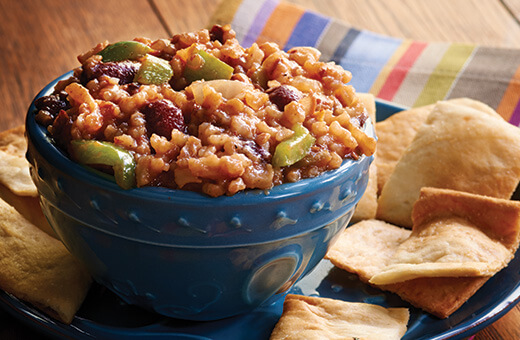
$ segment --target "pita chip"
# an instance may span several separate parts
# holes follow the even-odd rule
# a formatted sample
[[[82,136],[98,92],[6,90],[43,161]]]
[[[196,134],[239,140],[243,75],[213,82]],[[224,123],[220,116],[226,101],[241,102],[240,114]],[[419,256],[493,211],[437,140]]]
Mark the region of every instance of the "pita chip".
[[[416,134],[418,129],[422,125],[433,108],[434,105],[429,105],[399,112],[382,121],[376,123],[376,129],[378,138],[377,153],[377,157],[375,161],[378,171],[378,196],[394,170],[395,166],[408,146],[412,141]]]
[[[91,284],[91,278],[84,266],[70,254],[61,242],[45,233],[25,219],[20,213],[0,199],[0,288],[22,300],[30,303],[52,317],[64,323],[70,323],[83,301]]]
[[[23,125],[15,128],[1,132],[0,135],[0,184],[3,184],[16,194],[22,196],[38,197],[37,190],[31,178],[29,171],[29,165],[25,157],[25,153],[27,149],[27,144],[24,135],[25,129]]]
[[[506,266],[513,257],[518,247],[520,228],[520,202],[516,202],[449,190],[432,188],[422,188],[420,197],[414,206],[414,225],[410,237],[399,245],[391,260],[383,271],[373,276],[368,282],[378,285],[400,282],[422,277],[492,276]]]
[[[354,223],[363,220],[371,219],[375,218],[377,210],[377,165],[373,161],[369,168],[369,176],[367,186],[365,192],[358,203],[350,222]]]
[[[421,309],[439,318],[443,319],[448,317],[455,312],[481,288],[487,281],[491,277],[485,276],[478,276],[474,277],[431,277],[419,278],[399,283],[387,285],[377,286],[381,289],[397,294],[404,300]]]
[[[48,222],[42,211],[39,200],[39,197],[25,196],[19,196],[15,194],[8,188],[0,183],[0,198],[13,207],[23,216],[30,222],[51,236],[56,238],[56,234]]]
[[[20,126],[0,132],[0,151],[5,151],[13,155],[21,157],[25,157],[25,153],[27,149],[27,145],[24,134],[25,134],[25,125],[20,125]]]
[[[414,207],[413,217],[414,223],[412,231],[394,226],[382,221],[363,221],[345,230],[338,241],[333,246],[327,255],[331,262],[338,267],[357,274],[362,281],[398,294],[403,299],[424,310],[441,318],[447,317],[455,311],[466,301],[493,275],[505,267],[514,256],[519,244],[520,226],[520,202],[501,199],[444,189],[423,188],[420,197]]]
[[[491,116],[495,116],[497,118],[503,119],[503,117],[492,108],[486,104],[480,101],[474,99],[463,97],[461,98],[455,98],[447,100],[446,102],[453,104],[475,109]]]
[[[327,254],[327,258],[337,267],[357,275],[362,282],[369,284],[370,278],[383,269],[390,261],[391,256],[397,251],[397,247],[407,238],[412,231],[377,220],[364,220],[346,229],[338,241]],[[383,285],[372,285],[381,289],[395,293],[404,300],[440,318],[446,318],[454,312],[478,290],[490,277],[484,276],[475,277],[433,277],[419,278],[393,284]],[[375,237],[369,237],[372,231],[378,232]]]
[[[302,296],[288,294],[285,300],[282,315],[271,335],[270,340],[323,339],[333,340],[354,339],[390,339],[400,339],[406,333],[409,316],[408,308],[385,308],[380,306],[364,303],[356,303],[326,298]]]
[[[386,268],[391,260],[399,245],[409,238],[411,232],[410,230],[398,227],[379,220],[364,220],[345,229],[341,234],[338,239],[327,253],[325,258],[330,260],[335,266],[349,272],[357,274],[363,282],[368,282],[372,277]]]
[[[384,186],[378,201],[377,218],[399,226],[412,227],[411,215],[412,207],[417,198],[422,187],[433,187],[450,189],[501,198],[510,198],[520,180],[520,129],[493,115],[475,109],[446,102],[438,102],[418,131],[413,140],[397,163],[393,172]]]
[[[482,196],[449,190],[429,188],[424,188],[418,201],[414,207],[414,229],[411,233],[423,233],[437,223],[439,219],[461,218],[484,233],[492,240],[499,243],[509,251],[510,255],[505,256],[512,259],[519,245],[520,223],[520,202]],[[471,276],[459,277],[453,276],[456,271],[451,276],[441,277],[422,277],[393,284],[383,285],[379,287],[397,294],[403,299],[420,308],[440,318],[446,318],[462,306],[492,276]],[[493,253],[496,245],[489,248],[490,256],[497,256]]]
[[[25,158],[25,153],[27,149],[27,143],[24,135],[25,129],[23,125],[12,129],[0,132],[0,198],[12,206],[31,222],[50,235],[55,236],[54,232],[48,223],[41,210],[36,189],[29,174],[29,164]]]
[[[417,132],[435,106],[435,104],[419,107],[417,107],[397,113],[382,121],[376,122],[376,127],[378,138],[378,156],[375,161],[378,169],[378,195],[380,195],[384,185],[388,180],[401,156],[414,138]],[[500,115],[489,106],[479,101],[468,98],[456,98],[445,101],[452,104],[475,109],[489,115],[502,119]]]
[[[361,220],[375,218],[377,209],[377,167],[375,161],[377,158],[377,151],[374,155],[374,160],[369,168],[369,177],[367,187],[364,194],[361,198],[357,205],[353,216],[351,220],[354,222]],[[365,105],[367,112],[373,123],[375,124],[376,114],[375,100],[373,94],[360,93],[358,96],[361,102]]]

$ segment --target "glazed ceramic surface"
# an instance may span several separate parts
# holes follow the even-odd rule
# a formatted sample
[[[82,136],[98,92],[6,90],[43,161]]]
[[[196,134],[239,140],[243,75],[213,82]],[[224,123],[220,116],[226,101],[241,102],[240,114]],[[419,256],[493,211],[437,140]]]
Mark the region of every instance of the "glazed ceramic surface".
[[[345,160],[340,168],[317,177],[275,187],[268,191],[249,191],[215,198],[194,192],[157,188],[140,188],[124,190],[108,179],[70,160],[67,155],[53,144],[45,128],[35,122],[35,106],[31,105],[27,118],[28,151],[27,158],[32,165],[31,174],[40,194],[42,207],[51,225],[69,250],[86,264],[96,281],[109,288],[127,303],[141,306],[167,316],[195,320],[212,320],[231,316],[250,311],[266,300],[279,298],[297,281],[306,275],[324,256],[335,236],[348,224],[357,203],[366,188],[371,157],[362,157],[358,160]],[[36,98],[52,91],[56,81],[46,87]],[[374,133],[370,121],[366,130]]]

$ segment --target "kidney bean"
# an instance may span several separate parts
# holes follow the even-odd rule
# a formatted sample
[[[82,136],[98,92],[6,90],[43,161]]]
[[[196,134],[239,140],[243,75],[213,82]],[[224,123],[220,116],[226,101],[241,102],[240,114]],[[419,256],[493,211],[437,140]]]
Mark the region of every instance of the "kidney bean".
[[[171,133],[173,129],[177,129],[183,132],[186,132],[187,128],[182,111],[181,109],[177,107],[170,101],[162,99],[157,101],[152,102],[147,105],[141,110],[145,115],[148,133],[150,135],[153,133],[169,138],[171,137]]]
[[[73,124],[72,120],[65,110],[60,110],[55,119],[52,125],[51,131],[54,139],[59,146],[64,149],[67,150],[69,143],[72,139],[71,134],[71,128]]]
[[[283,111],[286,105],[293,101],[297,101],[302,98],[302,94],[299,90],[292,86],[288,85],[282,85],[269,90],[269,97],[270,101],[276,105],[280,111]]]
[[[38,112],[37,118],[38,122],[44,125],[48,125],[51,123],[61,110],[66,110],[70,108],[70,104],[67,99],[67,93],[63,91],[57,93],[42,97],[38,98],[35,102],[35,107],[37,108]]]
[[[119,79],[119,84],[122,85],[132,83],[139,67],[135,63],[127,61],[122,62],[114,62],[98,63],[93,66],[90,70],[86,70],[86,77],[87,82],[95,78],[98,78],[104,75]]]
[[[218,25],[214,25],[210,30],[209,35],[210,33],[210,39],[213,41],[218,40],[219,42],[223,44],[225,42],[224,39],[224,31],[222,26]]]

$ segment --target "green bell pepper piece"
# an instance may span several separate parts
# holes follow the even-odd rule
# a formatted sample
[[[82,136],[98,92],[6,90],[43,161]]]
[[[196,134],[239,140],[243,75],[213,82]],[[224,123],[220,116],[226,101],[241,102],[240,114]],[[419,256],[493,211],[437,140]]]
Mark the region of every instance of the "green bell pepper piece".
[[[103,57],[103,62],[112,62],[126,60],[134,60],[144,56],[153,50],[150,47],[140,42],[134,41],[121,41],[107,46],[101,52],[97,53]]]
[[[267,73],[263,67],[254,72],[251,76],[251,81],[252,79],[253,83],[259,86],[265,90],[269,87],[267,86],[269,79]]]
[[[136,162],[132,154],[128,151],[112,143],[103,141],[91,140],[73,140],[70,145],[72,158],[78,162],[85,165],[105,165],[110,166],[113,168],[115,180],[118,185],[124,189],[129,189],[135,186],[135,172]]]
[[[142,84],[150,85],[151,84],[159,85],[165,83],[169,81],[173,75],[173,70],[171,66],[167,60],[147,54],[141,64],[141,65],[134,78],[134,80]]]
[[[310,133],[301,123],[296,123],[293,127],[294,134],[286,140],[284,140],[277,145],[272,160],[272,165],[275,167],[289,166],[303,159],[309,152],[315,142],[315,138]]]
[[[195,69],[189,67],[189,65],[186,66],[184,72],[184,77],[188,83],[188,84],[194,81],[205,79],[203,80],[230,79],[233,73],[234,69],[229,65],[222,61],[216,57],[202,50],[201,50],[196,53],[201,56],[203,60],[202,64],[199,68]]]

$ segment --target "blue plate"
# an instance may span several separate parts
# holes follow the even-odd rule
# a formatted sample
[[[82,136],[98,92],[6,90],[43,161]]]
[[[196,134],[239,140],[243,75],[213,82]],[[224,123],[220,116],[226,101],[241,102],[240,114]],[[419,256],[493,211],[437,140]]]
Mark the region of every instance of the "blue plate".
[[[19,300],[10,294],[0,291],[0,306],[15,317],[40,332],[54,338],[69,339],[150,339],[157,338],[203,340],[225,340],[234,339],[267,340],[282,311],[283,299],[261,306],[251,313],[218,321],[204,322],[184,321],[164,317],[124,303],[112,293],[99,285],[94,284],[83,305],[70,325],[66,325],[53,320],[30,305]],[[307,276],[291,289],[289,293],[326,297],[348,301],[372,303],[388,307],[410,307],[410,319],[407,332],[402,340],[449,339],[460,339],[471,335],[495,321],[513,307],[520,299],[520,258],[516,257],[507,267],[492,278],[456,312],[446,319],[439,319],[411,306],[396,295],[378,290],[360,282],[356,276],[336,268],[328,261],[324,260]],[[403,109],[389,102],[376,101],[378,120],[382,120]]]

